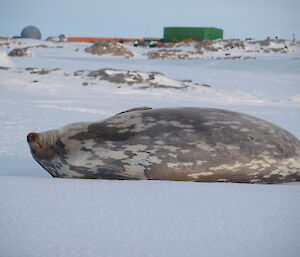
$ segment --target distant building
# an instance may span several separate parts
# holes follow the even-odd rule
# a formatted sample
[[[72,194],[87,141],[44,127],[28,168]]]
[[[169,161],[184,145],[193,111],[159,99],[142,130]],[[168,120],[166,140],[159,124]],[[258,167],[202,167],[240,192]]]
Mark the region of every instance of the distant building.
[[[163,38],[165,42],[178,41],[188,40],[191,39],[199,41],[205,40],[209,40],[222,39],[223,37],[223,30],[221,29],[210,27],[165,27],[164,30],[164,38]]]
[[[21,38],[28,38],[37,39],[41,39],[41,33],[39,29],[37,27],[33,26],[27,26],[22,30],[21,34]]]

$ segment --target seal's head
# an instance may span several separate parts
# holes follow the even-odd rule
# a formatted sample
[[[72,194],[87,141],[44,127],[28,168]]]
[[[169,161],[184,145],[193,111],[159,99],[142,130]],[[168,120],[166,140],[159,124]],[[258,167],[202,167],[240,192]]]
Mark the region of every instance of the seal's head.
[[[63,157],[64,145],[60,141],[56,139],[55,131],[48,131],[46,132],[38,133],[34,132],[27,134],[27,141],[30,147],[30,150],[33,157],[42,167],[48,171],[51,175],[56,176],[57,169],[56,164],[58,159],[62,161]]]
[[[32,132],[27,135],[27,141],[30,147],[31,152],[34,158],[40,160],[51,160],[54,156],[54,149],[53,144],[50,143],[45,137],[44,133],[40,133]]]

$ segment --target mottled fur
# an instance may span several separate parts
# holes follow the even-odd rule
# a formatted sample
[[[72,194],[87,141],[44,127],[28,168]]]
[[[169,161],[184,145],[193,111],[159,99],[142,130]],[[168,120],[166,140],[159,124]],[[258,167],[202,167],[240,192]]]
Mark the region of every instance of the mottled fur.
[[[33,157],[52,175],[56,177],[118,179],[146,179],[215,182],[276,183],[300,180],[300,143],[293,135],[281,128],[271,123],[243,114],[224,110],[203,108],[166,108],[160,109],[136,108],[119,114],[105,120],[96,122],[71,124],[61,129],[27,135]]]

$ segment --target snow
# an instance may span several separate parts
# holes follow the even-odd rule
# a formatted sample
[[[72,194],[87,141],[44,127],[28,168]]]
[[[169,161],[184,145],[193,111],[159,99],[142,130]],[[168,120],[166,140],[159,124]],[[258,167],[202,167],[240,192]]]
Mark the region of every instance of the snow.
[[[239,256],[243,257],[262,256],[298,256],[300,248],[299,241],[300,234],[299,209],[300,187],[296,185],[254,185],[178,182],[146,181],[113,181],[7,177],[1,177],[0,182],[0,201],[1,211],[0,220],[1,228],[0,247],[1,251],[0,256],[6,257],[25,256],[35,257],[70,256],[121,256],[140,257],[161,256],[165,257],[184,256]]]
[[[289,53],[242,52],[245,56],[249,55],[257,59],[217,60],[210,58],[224,56],[224,52],[208,53],[198,60],[149,60],[145,55],[150,49],[128,47],[137,54],[135,58],[127,59],[118,57],[90,55],[83,50],[91,44],[75,43],[60,43],[14,39],[9,42],[9,48],[0,44],[0,53],[6,53],[17,47],[30,47],[32,57],[9,57],[5,54],[1,54],[0,61],[9,60],[13,63],[8,70],[0,68],[0,257],[39,256],[131,257],[146,256],[164,257],[195,256],[280,256],[295,257],[299,255],[300,222],[300,190],[299,183],[284,185],[261,185],[148,181],[114,181],[54,179],[36,163],[30,155],[26,140],[27,133],[61,127],[69,123],[104,119],[119,112],[135,107],[144,106],[158,107],[189,106],[220,108],[246,113],[272,122],[286,129],[300,139],[300,60],[299,45],[289,46]],[[123,84],[116,84],[101,80],[88,78],[85,73],[75,75],[76,70],[94,71],[106,68],[133,71],[144,77],[150,72],[160,72],[164,76],[156,78],[166,83],[175,83],[184,80],[192,81],[193,87],[186,89],[154,88],[142,89]],[[233,55],[242,54],[240,49],[227,50]],[[255,44],[251,45],[252,50],[260,48]],[[43,75],[39,74],[41,70],[50,72]],[[47,44],[48,48],[36,47]]]
[[[0,51],[0,67],[9,67],[7,68],[13,67],[13,63],[12,62],[7,55],[7,53],[2,51]]]

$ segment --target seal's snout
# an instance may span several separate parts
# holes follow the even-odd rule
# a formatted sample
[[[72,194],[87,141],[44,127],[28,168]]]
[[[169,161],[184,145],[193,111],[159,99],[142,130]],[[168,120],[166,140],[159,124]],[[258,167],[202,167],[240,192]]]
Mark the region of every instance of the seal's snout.
[[[27,136],[27,141],[30,146],[34,148],[41,148],[42,146],[40,138],[38,133],[32,132],[34,133],[29,133]]]

